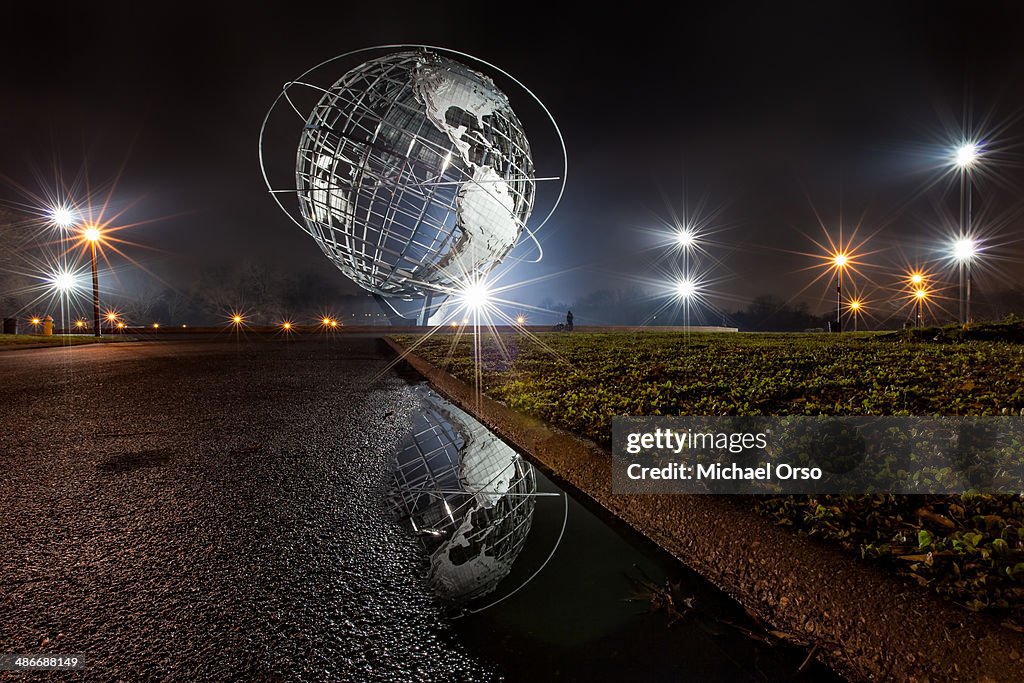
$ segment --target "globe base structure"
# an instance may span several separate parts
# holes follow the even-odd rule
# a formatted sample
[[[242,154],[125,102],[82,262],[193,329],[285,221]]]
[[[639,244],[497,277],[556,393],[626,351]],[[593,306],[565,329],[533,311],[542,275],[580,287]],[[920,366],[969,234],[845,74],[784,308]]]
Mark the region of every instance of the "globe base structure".
[[[437,311],[445,297],[436,297],[431,293],[427,293],[420,299],[414,299],[410,301],[400,301],[376,293],[372,296],[391,325],[406,326],[410,325],[421,326],[428,326],[431,318]]]

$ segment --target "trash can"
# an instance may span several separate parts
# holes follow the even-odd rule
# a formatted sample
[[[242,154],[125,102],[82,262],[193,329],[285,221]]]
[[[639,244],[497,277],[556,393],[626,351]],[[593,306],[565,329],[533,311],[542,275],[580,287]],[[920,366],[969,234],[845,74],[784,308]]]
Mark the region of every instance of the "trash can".
[[[9,334],[13,335],[17,334],[17,318],[3,318],[3,334]]]
[[[48,315],[43,319],[43,327],[42,336],[53,336],[53,318]]]

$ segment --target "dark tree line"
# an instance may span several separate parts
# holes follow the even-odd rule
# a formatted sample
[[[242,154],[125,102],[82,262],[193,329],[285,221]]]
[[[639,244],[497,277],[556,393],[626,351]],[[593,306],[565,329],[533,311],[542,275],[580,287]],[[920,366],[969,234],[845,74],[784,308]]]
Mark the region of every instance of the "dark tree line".
[[[638,288],[597,290],[570,302],[543,299],[538,306],[544,311],[532,314],[530,319],[538,324],[552,324],[564,321],[565,312],[572,309],[578,325],[682,325],[686,319],[689,324],[736,327],[744,331],[783,331],[827,330],[835,318],[835,309],[815,310],[803,302],[789,302],[775,295],[762,295],[753,299],[747,306],[729,311],[721,310],[710,304],[694,304],[685,319],[680,305],[665,305],[664,296],[658,297]],[[993,291],[976,291],[972,303],[972,316],[975,321],[999,321],[1011,316],[1024,317],[1024,288],[1017,287]],[[914,324],[913,307],[899,297],[889,302],[878,302],[872,306],[871,315],[861,318],[860,329],[894,329]],[[925,324],[948,324],[956,321],[956,303],[947,301],[943,307],[932,307],[925,315]],[[844,318],[844,327],[848,329],[851,325],[849,318]]]
[[[158,322],[170,324],[214,325],[223,324],[234,311],[243,314],[249,323],[257,325],[274,325],[286,319],[299,323],[308,323],[327,315],[347,321],[358,318],[365,322],[376,317],[380,310],[369,295],[343,294],[344,281],[339,273],[334,279],[318,273],[290,273],[249,262],[230,268],[208,268],[201,271],[186,288],[178,288],[149,284],[140,286],[122,296],[119,301],[127,319],[140,323]]]

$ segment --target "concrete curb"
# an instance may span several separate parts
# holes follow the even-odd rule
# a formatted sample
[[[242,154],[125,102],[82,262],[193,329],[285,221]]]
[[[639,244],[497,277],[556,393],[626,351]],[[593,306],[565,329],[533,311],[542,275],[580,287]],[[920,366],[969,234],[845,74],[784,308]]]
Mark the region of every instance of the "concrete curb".
[[[994,619],[964,610],[899,577],[862,564],[837,550],[793,534],[727,497],[701,496],[612,495],[610,454],[599,446],[520,413],[488,397],[476,395],[474,388],[386,338],[388,345],[445,396],[462,407],[557,479],[563,480],[705,577],[774,627],[818,644],[818,658],[852,680],[949,681],[1024,681],[1024,635],[1002,626]]]

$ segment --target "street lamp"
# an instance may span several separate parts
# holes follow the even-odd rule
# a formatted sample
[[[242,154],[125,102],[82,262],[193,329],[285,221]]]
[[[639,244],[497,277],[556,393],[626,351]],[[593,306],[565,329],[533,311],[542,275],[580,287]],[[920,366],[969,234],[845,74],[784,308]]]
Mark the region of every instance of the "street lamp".
[[[858,299],[854,299],[849,302],[848,307],[851,314],[854,320],[854,331],[858,331],[858,316],[863,307],[863,303]]]
[[[833,265],[837,272],[837,331],[842,333],[842,281],[843,273],[850,261],[849,256],[841,252],[834,255],[832,260]]]
[[[960,306],[960,319],[963,324],[971,323],[970,303],[972,283],[971,274],[971,262],[976,252],[976,245],[972,237],[972,206],[973,202],[972,179],[972,171],[981,155],[979,144],[973,141],[964,141],[954,150],[953,163],[960,173],[960,196],[959,235],[954,243],[953,252],[954,259],[958,262]]]
[[[65,205],[56,205],[50,209],[50,219],[53,224],[62,229],[66,229],[72,227],[76,219],[75,212],[69,207]]]
[[[682,280],[676,284],[676,295],[686,303],[696,294],[696,285],[691,278],[690,269],[691,252],[697,247],[698,235],[694,229],[688,226],[683,226],[676,232],[676,241],[678,246],[682,251],[683,266],[682,271]],[[689,324],[689,314],[688,309],[684,309],[685,324]]]
[[[928,295],[928,291],[923,287],[915,289],[914,293],[917,315],[917,327],[919,328],[923,327],[923,305]]]
[[[677,231],[675,236],[677,244],[684,249],[688,249],[694,246],[696,239],[696,234],[691,228],[685,227]]]
[[[695,282],[689,279],[685,278],[676,282],[675,287],[675,292],[677,297],[683,300],[689,300],[696,294],[697,286]]]
[[[49,210],[49,217],[52,224],[57,227],[60,235],[61,251],[61,259],[63,268],[67,269],[67,249],[66,244],[67,238],[67,234],[74,225],[78,218],[75,210],[65,204],[59,204],[52,206]]]
[[[54,289],[63,294],[67,294],[76,288],[77,283],[74,273],[66,270],[59,270],[51,275],[51,283]]]
[[[972,282],[971,265],[978,251],[978,245],[976,241],[963,234],[952,243],[952,255],[958,266],[960,298],[960,319],[963,324],[971,323],[971,304]]]
[[[96,337],[101,337],[100,320],[100,309],[97,264],[97,246],[102,238],[102,233],[99,227],[93,224],[85,226],[82,231],[82,236],[90,244],[92,273],[93,295],[94,331]]]
[[[972,142],[965,142],[957,147],[954,153],[954,164],[958,167],[963,169],[972,166],[979,156],[979,148],[977,144]]]
[[[923,326],[923,302],[927,298],[926,277],[922,271],[914,270],[909,273],[908,280],[911,286],[915,315],[915,325],[919,328]]]

